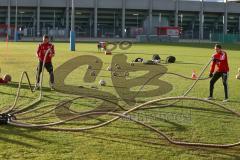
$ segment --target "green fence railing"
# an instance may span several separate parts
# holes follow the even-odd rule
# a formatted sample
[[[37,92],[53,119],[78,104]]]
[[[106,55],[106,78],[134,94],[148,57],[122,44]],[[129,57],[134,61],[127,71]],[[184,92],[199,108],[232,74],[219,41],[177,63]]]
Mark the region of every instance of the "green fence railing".
[[[214,33],[216,34],[212,34],[211,39],[211,41],[215,41],[223,43],[233,43],[240,42],[240,34],[226,34],[226,35],[222,33]]]

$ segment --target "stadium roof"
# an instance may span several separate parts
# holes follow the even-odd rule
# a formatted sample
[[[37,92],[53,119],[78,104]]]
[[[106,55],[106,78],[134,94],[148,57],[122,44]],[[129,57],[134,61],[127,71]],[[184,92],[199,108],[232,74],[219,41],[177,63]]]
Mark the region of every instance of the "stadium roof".
[[[210,1],[215,2],[224,2],[226,0],[203,0],[205,1],[209,1],[212,2]],[[201,0],[183,0],[186,1],[203,1]]]

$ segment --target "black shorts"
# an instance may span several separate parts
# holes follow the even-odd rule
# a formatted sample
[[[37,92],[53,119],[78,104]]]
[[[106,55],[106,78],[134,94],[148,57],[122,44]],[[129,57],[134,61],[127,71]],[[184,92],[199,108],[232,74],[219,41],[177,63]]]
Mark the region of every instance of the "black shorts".
[[[52,73],[53,71],[53,67],[52,62],[46,62],[44,66],[49,73]],[[42,70],[43,62],[39,61],[38,69],[38,73],[39,71],[41,74]]]

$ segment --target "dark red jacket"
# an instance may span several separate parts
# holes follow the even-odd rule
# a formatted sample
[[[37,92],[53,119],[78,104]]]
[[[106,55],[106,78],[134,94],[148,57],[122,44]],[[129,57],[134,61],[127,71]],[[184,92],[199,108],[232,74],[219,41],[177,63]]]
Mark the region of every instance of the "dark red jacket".
[[[38,48],[37,53],[39,59],[42,63],[44,60],[45,54],[50,47],[51,49],[51,50],[48,54],[46,58],[46,63],[49,62],[53,61],[52,60],[52,56],[55,54],[54,45],[53,45],[50,43],[41,43]]]
[[[0,84],[4,84],[9,83],[1,78],[0,79]]]
[[[227,54],[227,53],[223,51],[220,53],[215,53],[213,56],[213,61],[211,65],[210,73],[212,73],[216,71],[217,72],[225,73],[229,72],[229,68]],[[217,66],[217,68],[215,71],[215,66]]]

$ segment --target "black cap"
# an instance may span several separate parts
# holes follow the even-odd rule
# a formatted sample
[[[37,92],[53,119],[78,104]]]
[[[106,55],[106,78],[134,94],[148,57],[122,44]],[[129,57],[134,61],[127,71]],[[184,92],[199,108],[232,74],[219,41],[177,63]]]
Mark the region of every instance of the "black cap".
[[[48,35],[44,35],[43,38],[45,39],[49,39],[49,36]]]
[[[222,49],[222,46],[220,44],[216,44],[215,47],[216,48]]]

